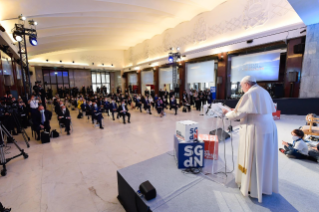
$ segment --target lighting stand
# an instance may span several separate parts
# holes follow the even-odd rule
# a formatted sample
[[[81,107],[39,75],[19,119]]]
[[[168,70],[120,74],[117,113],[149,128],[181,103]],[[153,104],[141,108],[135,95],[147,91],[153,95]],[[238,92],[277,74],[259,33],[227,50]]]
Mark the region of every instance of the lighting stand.
[[[5,176],[7,172],[6,165],[11,160],[20,156],[23,156],[25,160],[26,159],[28,158],[28,154],[24,152],[24,150],[20,148],[15,140],[1,122],[0,123],[0,165],[4,166],[3,167],[3,168],[0,175]],[[18,149],[21,153],[17,155],[10,158],[5,158],[5,154],[4,147],[5,147],[4,142],[4,135],[6,135],[8,141],[9,138]]]
[[[31,88],[31,84],[30,77],[28,58],[27,53],[26,38],[25,40],[26,35],[30,36],[37,37],[37,33],[35,29],[29,29],[24,27],[24,24],[15,24],[15,28],[14,29],[16,33],[20,35],[22,39],[19,43],[19,49],[20,59],[20,63],[23,75],[23,80],[24,92],[25,96],[27,95],[26,84],[25,85],[26,78],[23,68],[27,72],[30,96],[32,92]]]
[[[172,52],[173,50],[173,48],[170,48],[171,52],[169,52],[169,56],[168,59],[169,61],[172,65],[173,70],[172,71],[172,83],[175,95],[176,97],[176,91],[179,87],[178,79],[177,78],[178,66],[177,62],[181,59],[181,53],[179,52],[179,48],[177,48],[177,52]]]

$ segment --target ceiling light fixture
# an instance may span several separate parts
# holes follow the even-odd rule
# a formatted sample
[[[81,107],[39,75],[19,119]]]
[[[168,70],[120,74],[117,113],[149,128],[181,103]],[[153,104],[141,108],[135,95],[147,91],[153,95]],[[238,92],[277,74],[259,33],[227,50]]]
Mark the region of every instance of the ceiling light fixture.
[[[46,62],[50,61],[48,60],[47,58]]]

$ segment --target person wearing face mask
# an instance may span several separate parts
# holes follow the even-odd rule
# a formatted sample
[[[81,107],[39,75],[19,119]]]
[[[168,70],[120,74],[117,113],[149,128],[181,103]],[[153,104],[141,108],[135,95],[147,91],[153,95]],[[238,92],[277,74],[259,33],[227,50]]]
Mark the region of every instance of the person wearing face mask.
[[[61,108],[61,109],[58,115],[59,123],[59,124],[63,124],[65,128],[65,130],[67,133],[67,135],[70,135],[70,124],[71,118],[69,110],[63,105]]]
[[[88,101],[86,105],[86,114],[88,121],[91,115],[92,117],[92,101]]]
[[[130,118],[131,116],[129,112],[128,113],[128,109],[126,105],[125,106],[125,101],[123,100],[121,104],[118,108],[118,115],[123,117],[123,124],[126,124],[125,117],[126,115],[128,118],[128,123],[130,123]]]
[[[114,122],[115,120],[114,115],[115,111],[116,113],[118,108],[117,105],[117,104],[113,98],[112,101],[110,105],[110,110],[112,114],[112,118]]]
[[[33,95],[32,95],[30,100],[28,102],[29,106],[30,104],[31,114],[33,114],[38,109],[39,105],[40,102],[41,104],[41,102],[38,98]]]
[[[94,123],[93,121],[96,120],[97,120],[98,124],[100,125],[100,129],[104,129],[102,125],[102,118],[103,120],[102,112],[100,108],[99,106],[98,108],[97,102],[96,104],[94,101],[93,106],[92,113],[93,111],[92,117],[92,122]]]
[[[152,115],[151,110],[151,104],[149,100],[149,98],[150,97],[146,96],[144,102],[144,110],[148,111],[149,114]]]
[[[172,95],[172,97],[170,101],[170,110],[173,109],[175,110],[175,115],[177,115],[178,108],[176,100],[174,95]]]
[[[284,148],[282,148],[278,149],[288,157],[290,158],[303,159],[307,159],[308,157],[308,147],[306,143],[305,143],[303,139],[304,137],[304,133],[302,130],[296,129],[291,132],[292,138],[292,143],[287,143],[289,142],[282,141]]]
[[[52,115],[53,114],[49,111],[45,110],[43,106],[41,104],[38,108],[38,109],[32,116],[32,121],[34,129],[37,133],[38,137],[37,136],[37,140],[40,140],[40,130],[44,130],[48,132],[50,132],[51,127],[50,126],[50,122]]]
[[[139,94],[136,98],[136,102],[135,106],[138,110],[139,108],[141,113],[142,111],[142,107],[141,98]]]
[[[27,109],[24,103],[21,99],[19,99],[18,112],[20,119],[21,126],[25,128],[26,129],[28,125],[27,110]]]
[[[109,113],[110,107],[110,103],[107,98],[104,98],[104,101],[102,103],[104,110],[105,114],[106,112],[108,116],[110,116]]]

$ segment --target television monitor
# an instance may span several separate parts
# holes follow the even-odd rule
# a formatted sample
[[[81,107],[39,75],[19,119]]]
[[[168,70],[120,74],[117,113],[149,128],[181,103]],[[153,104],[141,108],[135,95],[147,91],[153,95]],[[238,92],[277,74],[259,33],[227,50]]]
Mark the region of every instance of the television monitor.
[[[278,81],[279,75],[280,57],[281,51],[273,51],[269,52],[266,52],[254,54],[233,57],[231,61],[231,83],[241,82],[242,78],[249,75],[254,77],[258,81]]]

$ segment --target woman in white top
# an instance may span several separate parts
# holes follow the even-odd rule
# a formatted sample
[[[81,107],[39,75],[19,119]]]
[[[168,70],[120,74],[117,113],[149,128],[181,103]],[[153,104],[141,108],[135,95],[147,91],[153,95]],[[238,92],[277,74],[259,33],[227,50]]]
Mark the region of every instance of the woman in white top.
[[[306,143],[305,143],[303,139],[304,137],[304,132],[298,129],[296,129],[291,132],[292,138],[292,143],[290,143],[283,141],[282,144],[284,145],[284,149],[280,148],[279,150],[287,156],[287,157],[292,158],[300,159],[304,159],[308,158],[308,147]]]

